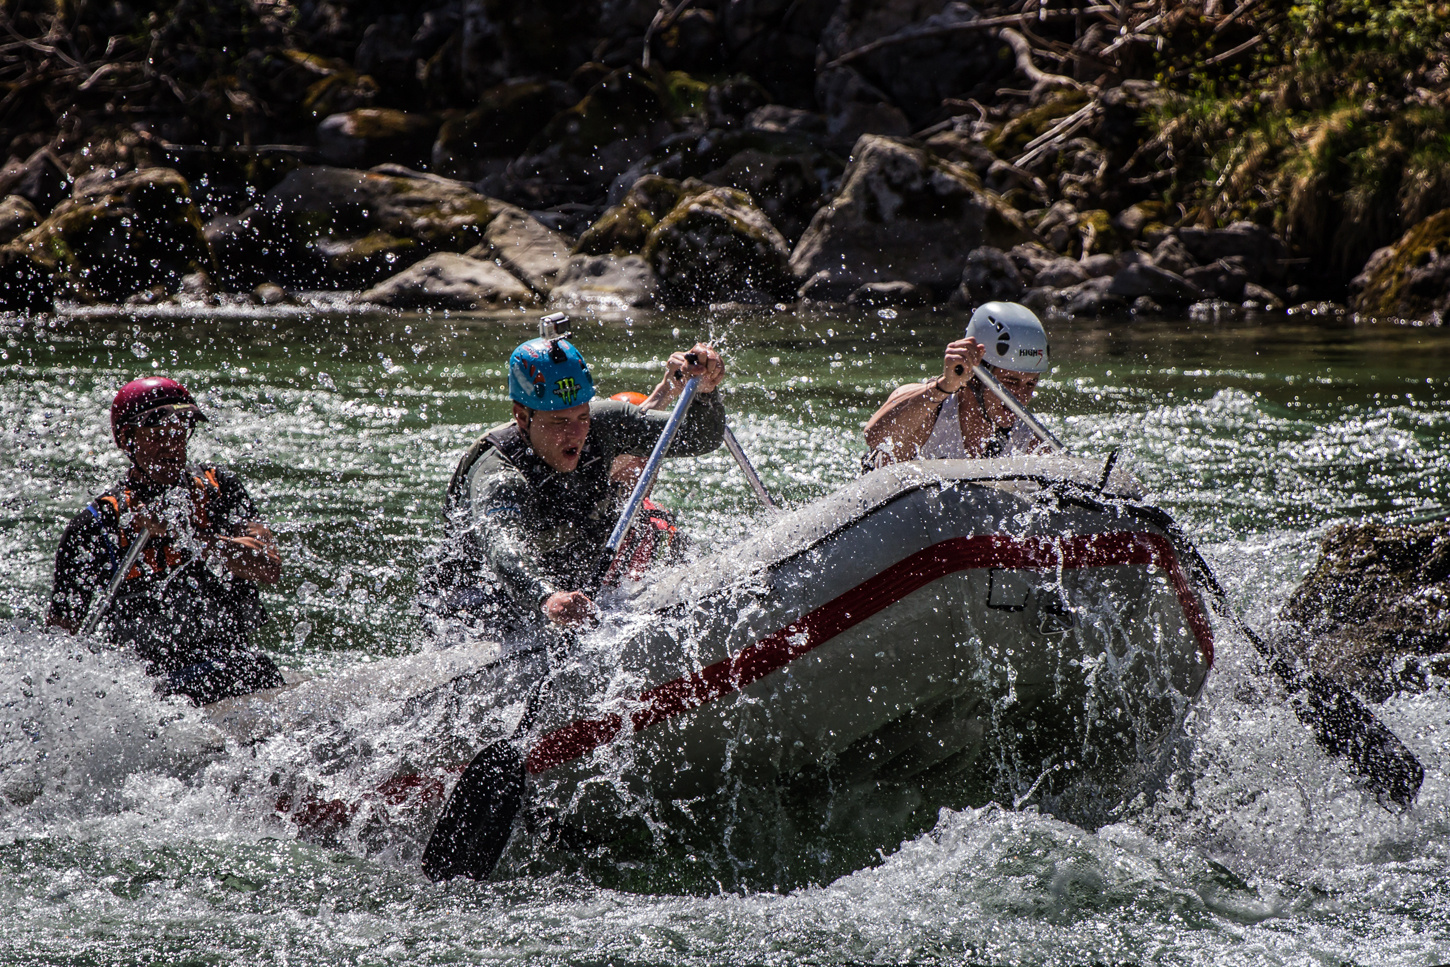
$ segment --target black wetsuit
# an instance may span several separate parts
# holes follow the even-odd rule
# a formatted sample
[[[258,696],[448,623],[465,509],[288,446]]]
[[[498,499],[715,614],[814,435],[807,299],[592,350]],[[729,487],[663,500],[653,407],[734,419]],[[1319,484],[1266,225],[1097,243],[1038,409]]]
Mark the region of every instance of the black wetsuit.
[[[115,596],[103,623],[110,641],[133,652],[148,663],[148,672],[163,678],[164,692],[185,694],[200,704],[283,684],[282,675],[269,657],[249,645],[248,634],[268,619],[255,584],[200,560],[185,541],[153,536]],[[155,506],[167,496],[167,489],[150,483],[133,470],[118,486],[95,499],[67,525],[57,552],[50,612],[51,620],[75,626],[82,624],[99,591],[103,594],[136,534],[120,523],[137,503]],[[173,503],[185,493],[185,515],[196,535],[245,536],[247,523],[261,518],[238,478],[227,471],[209,467],[193,470],[186,486],[169,489]]]
[[[619,515],[618,493],[609,480],[610,466],[618,455],[648,456],[669,418],[669,411],[643,411],[628,402],[605,400],[590,403],[591,426],[575,470],[564,474],[551,469],[530,447],[515,423],[497,427],[482,435],[462,458],[450,482],[445,503],[445,540],[437,562],[424,584],[423,604],[434,611],[470,617],[498,634],[537,628],[545,622],[539,606],[554,592],[578,590],[592,593],[600,556]],[[716,392],[697,395],[667,455],[698,456],[716,449],[723,440],[726,414]]]

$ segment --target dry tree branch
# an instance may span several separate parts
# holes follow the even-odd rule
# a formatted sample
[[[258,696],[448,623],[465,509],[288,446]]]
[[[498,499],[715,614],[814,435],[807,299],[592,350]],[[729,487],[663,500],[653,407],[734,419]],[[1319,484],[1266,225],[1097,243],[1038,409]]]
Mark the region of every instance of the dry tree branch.
[[[1071,77],[1046,72],[1037,67],[1032,60],[1032,47],[1024,36],[1013,28],[1003,28],[998,35],[1011,46],[1015,54],[1017,67],[1034,84],[1034,88],[1044,88],[1059,87],[1083,90],[1085,86]]]
[[[980,18],[976,20],[927,29],[901,32],[858,47],[839,56],[826,64],[826,68],[843,66],[877,51],[892,46],[924,39],[1005,27],[1021,26],[1021,13],[1001,16]],[[1117,10],[1114,6],[1095,5],[1078,10],[1045,11],[1044,19],[1068,19],[1079,15],[1104,16]]]

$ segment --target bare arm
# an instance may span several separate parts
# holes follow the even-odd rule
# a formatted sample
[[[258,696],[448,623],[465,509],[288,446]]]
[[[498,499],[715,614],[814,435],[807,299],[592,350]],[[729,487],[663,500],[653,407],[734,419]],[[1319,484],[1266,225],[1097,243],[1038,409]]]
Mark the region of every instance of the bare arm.
[[[923,384],[913,383],[897,388],[865,424],[865,439],[870,449],[884,448],[895,461],[914,459],[931,434],[941,403],[970,379],[971,368],[982,360],[986,349],[973,339],[967,338],[949,343],[944,354],[941,375],[934,380]]]

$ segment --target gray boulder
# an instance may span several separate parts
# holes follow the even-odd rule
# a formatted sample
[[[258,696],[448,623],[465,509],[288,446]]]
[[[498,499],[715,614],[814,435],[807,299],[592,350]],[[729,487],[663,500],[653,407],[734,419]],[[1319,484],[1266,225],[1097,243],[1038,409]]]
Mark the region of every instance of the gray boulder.
[[[658,303],[658,282],[648,262],[639,255],[610,256],[575,255],[566,264],[550,294],[549,307],[555,309],[590,309],[613,310],[652,307]]]
[[[504,208],[484,229],[484,242],[464,253],[475,258],[492,260],[542,295],[547,295],[571,256],[572,244],[567,236],[547,227],[526,212],[515,208]]]
[[[393,277],[361,293],[359,299],[363,302],[400,309],[478,310],[531,307],[539,303],[538,296],[518,279],[492,261],[478,259],[455,253],[434,253]]]
[[[1145,296],[1160,304],[1182,304],[1191,303],[1203,298],[1203,291],[1181,276],[1150,263],[1138,263],[1126,266],[1112,277],[1107,292],[1113,296],[1129,301]]]
[[[1037,272],[1034,280],[1036,285],[1065,288],[1087,281],[1090,276],[1079,260],[1064,257],[1053,260]]]
[[[1130,309],[1134,299],[1113,291],[1114,278],[1098,277],[1059,291],[1061,295],[1061,307],[1068,315],[1090,317],[1123,313]]]
[[[968,306],[975,306],[992,301],[1018,301],[1026,291],[1026,284],[1012,257],[998,248],[983,246],[972,250],[968,255],[962,274],[960,287],[956,298]]]
[[[985,245],[1006,250],[1032,237],[1019,214],[982,186],[971,170],[942,160],[927,151],[896,140],[868,135],[858,141],[836,197],[818,211],[790,257],[790,264],[796,278],[804,282],[823,271],[848,292],[861,285],[881,281],[906,281],[927,288],[937,300],[948,296],[960,283],[962,269],[971,250]]]
[[[907,282],[886,282],[865,284],[852,292],[847,299],[847,304],[863,308],[918,308],[929,304],[929,294],[919,287]]]

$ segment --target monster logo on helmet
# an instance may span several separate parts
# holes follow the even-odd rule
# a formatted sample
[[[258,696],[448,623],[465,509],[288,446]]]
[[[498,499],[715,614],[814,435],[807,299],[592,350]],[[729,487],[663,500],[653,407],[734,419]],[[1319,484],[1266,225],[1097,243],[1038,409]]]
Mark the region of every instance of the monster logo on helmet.
[[[509,357],[509,394],[511,400],[531,409],[547,411],[566,409],[588,402],[595,397],[594,385],[585,358],[566,338],[535,338],[518,346]]]
[[[982,305],[973,313],[965,333],[987,349],[984,361],[997,368],[1027,373],[1045,373],[1050,367],[1050,355],[1046,333],[1038,317],[1026,307],[1016,303],[990,302]]]

